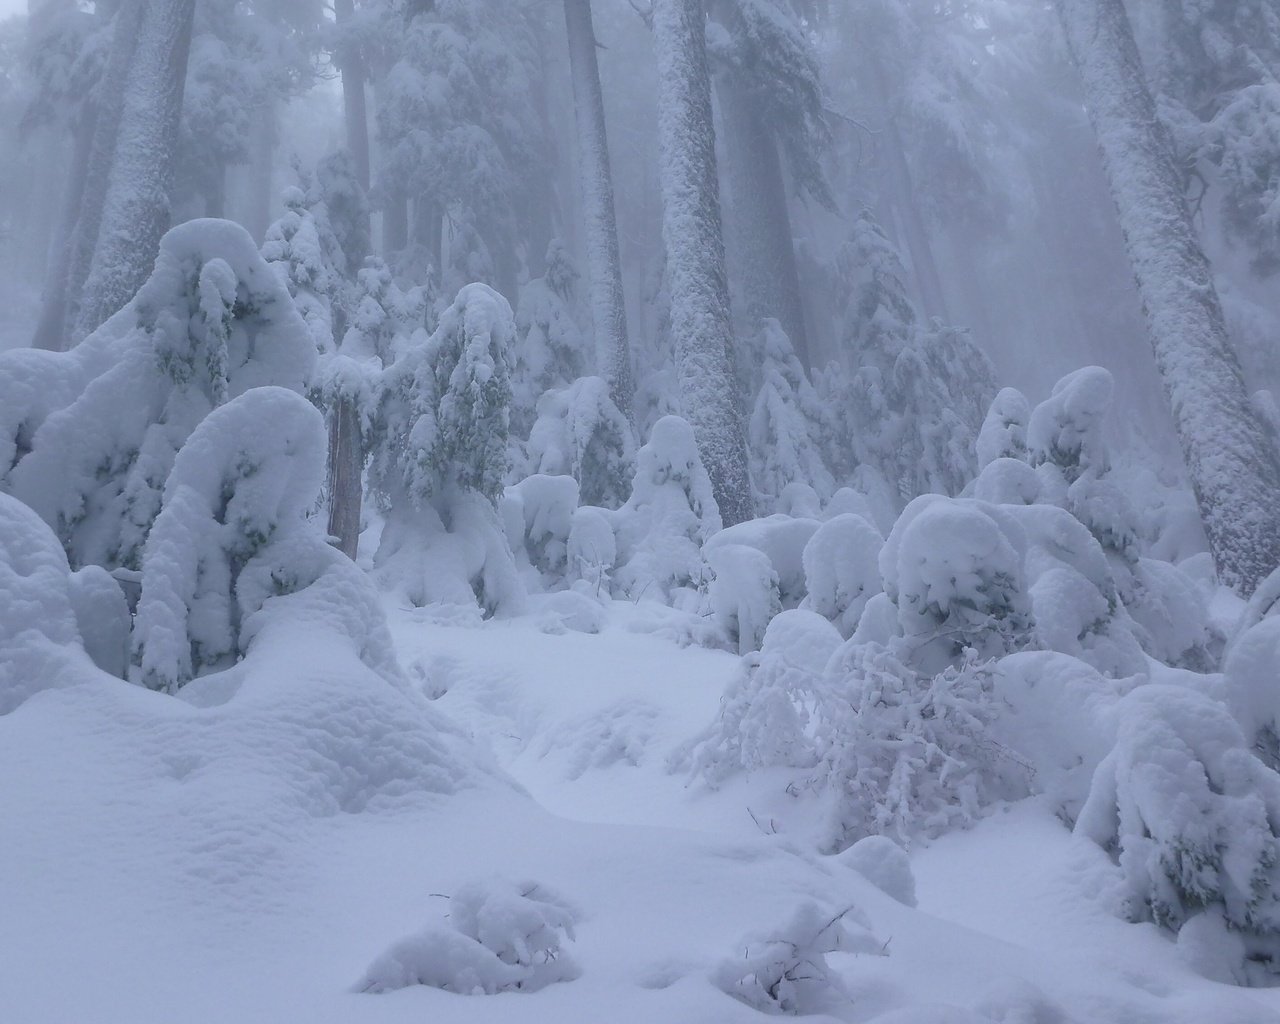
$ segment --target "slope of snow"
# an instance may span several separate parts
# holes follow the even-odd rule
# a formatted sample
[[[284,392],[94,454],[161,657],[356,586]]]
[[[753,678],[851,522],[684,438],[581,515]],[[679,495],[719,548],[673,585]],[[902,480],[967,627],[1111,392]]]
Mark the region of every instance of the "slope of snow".
[[[387,609],[405,674],[431,701],[400,692],[321,636],[245,663],[255,669],[219,686],[192,684],[177,700],[96,675],[77,686],[39,694],[0,721],[0,876],[6,883],[0,934],[0,1017],[11,1022],[349,1024],[368,1022],[589,1022],[711,1024],[759,1021],[762,1014],[719,988],[778,936],[801,945],[813,936],[792,934],[809,903],[823,921],[840,915],[857,942],[825,958],[848,999],[829,993],[814,1020],[913,1024],[1202,1024],[1259,1024],[1280,1019],[1278,992],[1241,991],[1201,980],[1180,964],[1173,945],[1150,926],[1128,925],[1113,915],[1120,881],[1103,852],[1071,836],[1042,804],[1031,800],[913,853],[919,909],[900,904],[859,875],[844,857],[820,857],[759,825],[767,777],[708,793],[667,772],[667,755],[712,719],[737,658],[675,642],[695,626],[651,606],[615,603],[594,634],[569,631],[550,609],[513,621],[484,623],[387,601]],[[465,996],[419,985],[377,995],[356,991],[368,967],[401,940],[448,916],[450,894],[489,880],[533,881],[561,898],[578,922],[566,946],[580,974],[537,991]]]

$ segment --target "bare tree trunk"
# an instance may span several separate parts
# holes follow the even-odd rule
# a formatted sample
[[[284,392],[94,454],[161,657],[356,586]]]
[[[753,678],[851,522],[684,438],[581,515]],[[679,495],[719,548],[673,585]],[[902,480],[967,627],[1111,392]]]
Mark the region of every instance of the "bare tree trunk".
[[[97,110],[86,170],[85,185],[74,230],[70,239],[64,288],[64,333],[67,344],[75,344],[84,336],[77,330],[82,294],[97,243],[119,131],[128,79],[133,62],[146,5],[145,0],[123,0],[116,12],[107,64],[97,88]]]
[[[578,135],[579,177],[586,227],[592,318],[604,376],[609,383],[611,397],[623,414],[630,417],[635,385],[631,358],[620,261],[615,206],[603,102],[590,0],[564,0]]]
[[[339,549],[354,560],[357,554],[363,492],[362,476],[364,461],[364,451],[358,409],[350,399],[341,399],[334,407],[330,416],[330,513],[328,525],[328,533],[337,539]]]
[[[663,203],[663,235],[668,260],[672,330],[684,414],[692,425],[724,524],[733,525],[754,515],[743,426],[736,396],[732,354],[732,330],[720,214],[710,80],[705,41],[705,18],[701,0],[655,0],[653,7],[654,43],[658,66],[659,155]]]
[[[1135,41],[1121,0],[1058,0],[1058,10],[1077,66],[1146,315],[1148,333],[1221,581],[1247,596],[1280,562],[1280,455],[1253,410],[1236,355],[1231,348],[1210,267],[1196,237],[1169,138],[1144,77]]]
[[[127,84],[99,233],[85,287],[78,319],[78,336],[86,336],[129,301],[147,277],[170,219],[169,200],[174,174],[175,154],[192,30],[194,0],[149,0]]]
[[[742,306],[739,310],[754,331],[762,317],[778,318],[803,366],[812,366],[784,174],[776,143],[742,83],[729,72],[717,77],[717,92],[725,135],[726,173],[730,202],[725,218],[730,268],[735,269]]]
[[[83,204],[97,116],[97,103],[93,97],[87,97],[83,102],[76,126],[72,159],[65,191],[64,203],[49,251],[43,289],[41,314],[31,343],[33,347],[56,351],[67,349],[68,282],[77,222]]]

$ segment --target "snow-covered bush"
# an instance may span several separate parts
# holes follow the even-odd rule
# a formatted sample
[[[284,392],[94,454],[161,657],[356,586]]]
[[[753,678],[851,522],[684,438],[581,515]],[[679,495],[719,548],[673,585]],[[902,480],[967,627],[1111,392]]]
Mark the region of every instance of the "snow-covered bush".
[[[94,667],[82,644],[71,574],[66,555],[48,526],[30,509],[12,497],[0,493],[0,620],[5,626],[0,632],[0,715],[8,714],[39,690],[71,685],[95,677]]]
[[[778,578],[779,595],[783,609],[797,607],[806,595],[806,579],[803,553],[820,525],[819,520],[776,514],[762,518],[751,520],[723,529],[710,538],[704,547],[704,555],[709,558],[719,546],[740,545],[756,549],[766,556]]]
[[[8,452],[0,452],[0,464],[10,470],[1,485],[36,510],[62,541],[74,568],[90,564],[138,569],[143,544],[159,509],[161,493],[177,452],[200,421],[214,408],[256,386],[277,385],[302,392],[317,360],[314,344],[279,276],[265,263],[244,228],[228,221],[195,220],[174,228],[163,237],[154,270],[135,298],[83,343],[68,353],[29,358],[11,352],[0,356],[0,410]]]
[[[354,990],[364,993],[384,993],[418,984],[465,995],[494,994],[501,992],[534,992],[551,984],[572,980],[581,973],[565,945],[574,938],[575,913],[563,899],[538,883],[497,880],[485,883],[471,882],[459,888],[449,899],[448,923],[434,925],[395,944],[372,963]]]
[[[322,416],[300,396],[281,388],[254,388],[216,410],[202,421],[179,453],[166,483],[161,508],[142,555],[142,586],[133,651],[138,681],[152,689],[174,692],[195,676],[227,666],[245,651],[240,628],[269,597],[291,593],[312,584],[329,555],[323,535],[305,517],[323,482],[326,436]]]
[[[904,652],[912,664],[931,674],[947,666],[971,659],[968,650],[985,659],[1000,656],[1026,644],[1033,616],[1024,583],[1020,541],[994,507],[959,499],[926,494],[912,501],[895,525],[878,558],[885,591],[896,606],[899,624],[906,641]]]
[[[435,602],[479,606],[487,613],[519,611],[525,594],[496,507],[508,468],[509,354],[515,332],[509,305],[499,294],[482,284],[463,287],[431,336],[416,335],[417,342],[387,370],[373,433],[371,481],[386,510],[386,524],[374,562],[387,582],[402,588],[410,602],[419,605]]]
[[[834,911],[805,902],[784,926],[745,939],[738,950],[715,969],[712,980],[721,990],[765,1014],[800,1015],[829,1012],[850,1000],[840,977],[827,962],[826,954],[837,952],[885,955],[885,945],[872,934],[868,919],[855,907]]]
[[[776,767],[812,768],[819,758],[809,728],[811,711],[824,691],[824,673],[828,660],[838,648],[842,639],[828,621],[811,612],[791,609],[775,616],[766,628],[760,651],[746,655],[725,690],[717,720],[670,760],[673,771],[686,767],[713,786],[737,772]]]
[[[709,586],[709,597],[713,617],[740,655],[759,649],[769,622],[782,610],[778,577],[767,555],[757,549],[739,544],[722,544],[708,550],[707,557],[713,576]]]
[[[1280,617],[1267,615],[1247,628],[1234,639],[1224,659],[1223,669],[1228,707],[1250,741],[1272,767],[1280,768],[1280,643]],[[1263,586],[1276,577],[1274,573]]]
[[[607,510],[592,506],[581,506],[573,512],[568,536],[566,577],[572,587],[600,598],[608,598],[610,593],[610,581],[617,555],[617,544],[610,515]]]
[[[824,409],[779,322],[765,318],[760,327],[758,346],[762,360],[760,368],[761,384],[755,396],[748,427],[752,482],[758,495],[760,507],[775,507],[787,485],[799,483],[813,487],[822,498],[834,491],[834,480],[823,459],[822,450],[826,433]]]
[[[536,579],[537,589],[552,589],[563,585],[568,571],[568,544],[574,514],[578,507],[578,485],[571,476],[539,475],[529,477],[506,489],[501,506],[506,535],[516,554],[518,564],[529,567]]]
[[[917,835],[934,836],[975,821],[985,806],[998,799],[1026,795],[1028,784],[1026,764],[993,739],[991,729],[1002,709],[995,692],[993,665],[970,656],[934,675],[918,673],[888,648],[850,641],[834,656],[825,673],[831,693],[814,728],[820,760],[816,777],[822,781],[827,811],[820,847],[836,853],[868,835],[888,835],[905,844]]]
[[[827,520],[815,531],[806,545],[802,555],[807,593],[801,607],[814,611],[831,621],[846,638],[852,635],[868,601],[883,590],[878,559],[884,541],[867,519],[852,513],[844,513]]]
[[[584,503],[615,509],[626,500],[635,468],[635,441],[629,423],[610,398],[608,384],[600,377],[581,377],[563,388],[546,391],[537,401],[537,419],[529,435],[528,448],[528,469],[533,473],[570,475],[577,481]]]
[[[1031,411],[1026,397],[1016,389],[1007,387],[1000,390],[991,404],[975,442],[979,470],[984,470],[992,463],[999,459],[1006,458],[1025,461],[1028,455],[1027,432]]]
[[[304,192],[295,185],[285,189],[283,199],[287,212],[267,229],[261,252],[263,258],[279,272],[305,323],[318,353],[328,354],[334,346],[333,304],[344,284],[339,271],[324,248],[316,221],[308,207]]]
[[[637,452],[637,467],[629,499],[614,515],[617,550],[615,585],[622,594],[631,598],[668,599],[675,589],[695,586],[703,574],[702,545],[721,528],[719,512],[711,488],[710,480],[700,458],[691,426],[681,418],[667,415],[655,423],[648,442]]]
[[[1129,890],[1128,911],[1133,920],[1149,919],[1175,933],[1198,914],[1216,909],[1229,929],[1241,938],[1251,964],[1239,964],[1239,976],[1275,972],[1280,946],[1280,776],[1261,763],[1227,710],[1208,697],[1186,688],[1154,684],[1136,688],[1119,706],[1116,746],[1096,771],[1092,787],[1075,829],[1117,856]]]
[[[545,276],[530,281],[521,288],[515,315],[517,345],[513,348],[512,387],[512,430],[518,437],[527,437],[535,419],[540,398],[548,390],[567,386],[591,371],[587,345],[576,319],[574,307],[574,291],[579,274],[564,244],[557,239],[550,242],[546,255]]]

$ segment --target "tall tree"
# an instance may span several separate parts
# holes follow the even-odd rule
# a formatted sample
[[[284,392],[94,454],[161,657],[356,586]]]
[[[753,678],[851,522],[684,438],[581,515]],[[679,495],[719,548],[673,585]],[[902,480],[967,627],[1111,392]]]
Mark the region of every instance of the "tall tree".
[[[597,347],[601,349],[603,374],[610,386],[610,397],[624,414],[630,416],[634,385],[627,326],[608,143],[590,0],[564,0],[564,5],[577,125],[580,181],[585,222],[592,318]]]
[[[1147,319],[1148,332],[1219,575],[1224,583],[1248,595],[1280,562],[1280,454],[1253,410],[1237,359],[1228,340],[1222,309],[1207,260],[1196,237],[1168,133],[1157,113],[1122,0],[1058,0],[1058,9],[1080,76]]]
[[[169,206],[195,4],[194,0],[149,0],[140,27],[136,51],[128,74],[98,236],[85,284],[77,322],[77,334],[84,337],[122,307],[145,281],[158,251],[160,239],[169,226]]]
[[[753,512],[745,439],[732,362],[732,331],[720,212],[710,81],[702,0],[654,0],[652,21],[659,77],[659,154],[663,212],[663,232],[671,299],[671,326],[684,415],[691,422],[724,524],[730,525],[752,518]]]

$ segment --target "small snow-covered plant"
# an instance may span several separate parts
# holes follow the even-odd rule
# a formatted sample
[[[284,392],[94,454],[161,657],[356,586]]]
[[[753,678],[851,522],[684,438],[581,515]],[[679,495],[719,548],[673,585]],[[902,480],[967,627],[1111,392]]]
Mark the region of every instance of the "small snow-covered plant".
[[[1007,458],[1023,461],[1028,459],[1027,431],[1031,413],[1030,406],[1025,396],[1016,389],[1007,387],[1000,390],[991,404],[975,442],[979,470],[983,470],[997,459]]]
[[[1027,422],[1026,439],[1032,462],[1037,465],[1048,463],[1058,468],[1068,485],[1088,471],[1100,476],[1110,468],[1110,455],[1105,436],[1105,420],[1110,410],[1115,382],[1109,371],[1097,366],[1088,366],[1068,374],[1054,385],[1050,397],[1035,407]]]
[[[1279,974],[1280,930],[1280,776],[1262,764],[1225,708],[1194,689],[1154,684],[1138,687],[1119,704],[1116,746],[1096,771],[1091,791],[1074,828],[1118,857],[1129,891],[1128,913],[1133,920],[1150,920],[1175,933],[1198,915],[1213,910],[1238,937],[1254,969]],[[1242,962],[1236,975],[1247,978],[1250,969]]]
[[[40,690],[70,685],[95,676],[94,668],[81,643],[85,629],[115,616],[84,614],[105,609],[78,608],[66,555],[49,527],[29,508],[11,496],[0,494],[0,622],[5,623],[0,635],[0,715],[8,714]],[[120,605],[124,601],[117,586],[115,596]],[[121,609],[127,631],[128,611]]]
[[[535,419],[540,398],[548,390],[567,386],[590,371],[591,363],[586,343],[575,317],[574,292],[579,274],[563,242],[556,238],[547,247],[545,276],[530,281],[521,288],[515,315],[517,344],[514,350],[515,361],[512,370],[512,429],[519,437],[527,437]]]
[[[593,506],[581,506],[574,511],[571,520],[567,545],[566,577],[573,589],[581,590],[597,598],[607,598],[610,593],[610,580],[617,555],[617,544],[609,511]]]
[[[754,548],[737,544],[723,544],[708,551],[708,562],[713,574],[708,593],[713,617],[740,655],[760,648],[767,625],[782,609],[779,593],[778,577],[767,555]]]
[[[708,475],[699,455],[692,428],[680,417],[666,416],[655,423],[648,442],[639,451],[630,499],[614,515],[618,550],[615,583],[622,594],[637,600],[643,596],[666,601],[675,589],[697,585],[703,570],[701,548],[708,538],[722,527]]]
[[[256,386],[277,385],[301,392],[313,374],[316,348],[281,279],[264,261],[244,228],[224,220],[195,220],[174,228],[164,236],[152,275],[126,307],[71,352],[25,357],[18,350],[0,356],[0,439],[0,485],[36,510],[60,538],[74,568],[89,564],[137,569],[146,537],[159,510],[161,494],[176,454],[201,420],[214,408]]]
[[[263,258],[279,272],[305,323],[318,353],[327,355],[334,347],[333,305],[344,284],[339,270],[322,244],[320,230],[308,206],[304,192],[296,186],[291,186],[284,191],[283,199],[286,209],[282,217],[269,226],[261,249]]]
[[[529,470],[534,473],[570,475],[577,481],[584,503],[613,509],[624,503],[630,491],[630,483],[635,470],[635,441],[630,424],[610,398],[608,384],[600,377],[581,377],[562,388],[546,391],[537,401],[537,419],[529,435],[528,448]]]
[[[941,671],[946,665],[972,661],[971,651],[983,659],[998,657],[1027,643],[1033,614],[1024,586],[1019,538],[1009,534],[993,507],[965,500],[925,494],[910,504],[895,525],[878,557],[885,591],[896,606],[899,626],[905,639],[902,653],[912,664],[929,673]]]
[[[765,319],[760,326],[758,345],[762,358],[760,387],[755,397],[748,428],[752,481],[762,506],[775,506],[787,485],[799,483],[811,486],[822,497],[828,497],[835,489],[833,478],[821,455],[826,433],[824,409],[779,322],[773,319]]]
[[[704,547],[704,557],[711,559],[715,550],[723,545],[742,545],[756,549],[767,557],[777,577],[781,607],[788,609],[797,607],[805,598],[806,586],[803,552],[820,525],[817,519],[791,517],[783,514],[776,514],[733,525],[720,531],[710,538]]]
[[[846,638],[852,635],[868,601],[883,590],[878,560],[884,541],[874,527],[863,516],[845,512],[828,520],[818,528],[804,548],[803,557],[807,595],[800,606],[818,613],[833,623]]]
[[[496,507],[508,468],[509,354],[515,331],[507,301],[485,284],[466,285],[441,316],[436,331],[428,338],[418,331],[415,343],[384,373],[381,403],[373,427],[371,482],[387,511],[386,527],[374,562],[385,576],[394,576],[412,603],[478,604],[486,612],[518,610],[524,595]]]
[[[354,990],[364,993],[384,993],[418,984],[465,995],[494,994],[501,992],[535,992],[551,984],[573,980],[580,972],[565,944],[574,937],[575,912],[561,897],[539,883],[498,880],[486,883],[472,882],[460,887],[449,899],[448,921],[430,927],[393,945],[373,962]]]
[[[741,951],[721,962],[711,979],[721,990],[761,1012],[779,1015],[801,1015],[828,1012],[850,1000],[839,975],[827,963],[826,954],[837,952],[884,955],[886,944],[876,939],[865,916],[855,906],[836,911],[805,902],[785,925],[749,938],[741,944]]]
[[[540,589],[554,589],[563,586],[568,570],[568,545],[573,517],[578,505],[578,486],[571,476],[539,475],[529,477],[506,489],[501,506],[506,534],[517,554],[517,561],[525,563],[536,576]]]
[[[794,610],[781,612],[769,623],[759,652],[746,655],[726,689],[716,721],[671,759],[670,767],[675,771],[686,767],[713,786],[736,772],[776,767],[813,768],[820,758],[814,744],[810,722],[825,690],[824,674],[828,659],[839,647],[842,639],[828,621],[810,611]]]
[[[197,675],[229,665],[244,651],[239,629],[268,596],[295,592],[314,581],[306,575],[324,538],[304,516],[319,492],[323,478],[326,435],[321,415],[299,395],[281,388],[255,388],[205,417],[180,451],[165,486],[161,509],[142,554],[142,584],[133,649],[137,680],[152,689],[173,692]],[[242,575],[253,577],[261,566],[270,566],[268,581],[245,587]]]
[[[816,776],[825,786],[828,807],[821,847],[835,853],[868,835],[889,835],[906,844],[916,835],[936,836],[949,829],[972,823],[992,800],[1026,793],[1026,766],[992,739],[990,729],[1001,709],[994,692],[993,667],[970,650],[962,661],[933,676],[915,671],[889,648],[849,641],[827,667],[828,691],[814,732],[820,760]]]

